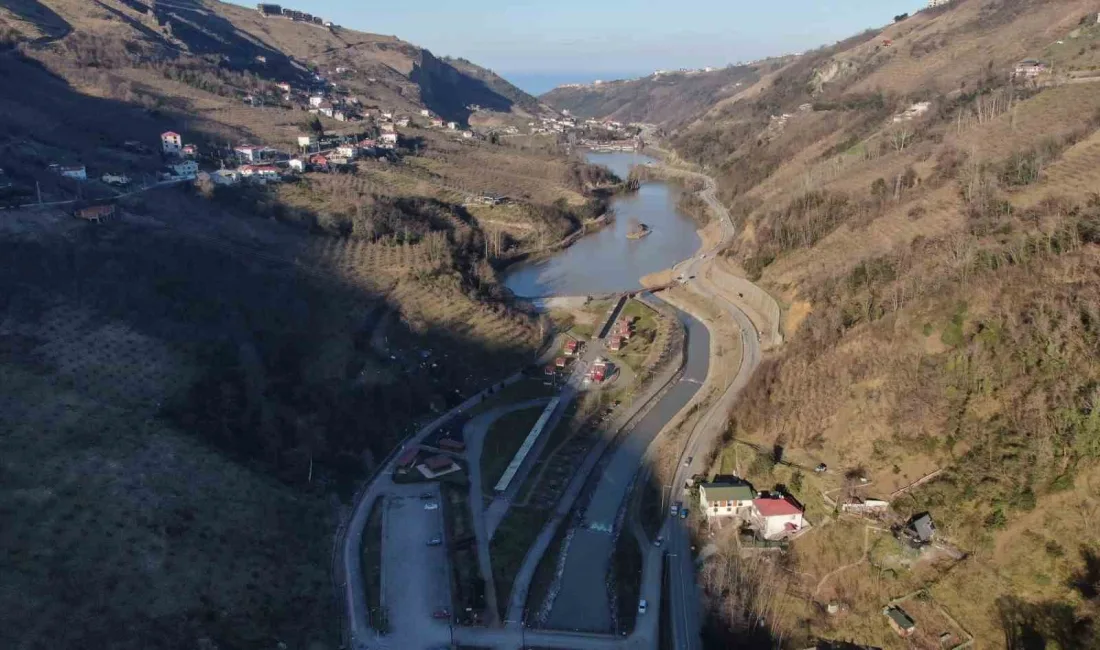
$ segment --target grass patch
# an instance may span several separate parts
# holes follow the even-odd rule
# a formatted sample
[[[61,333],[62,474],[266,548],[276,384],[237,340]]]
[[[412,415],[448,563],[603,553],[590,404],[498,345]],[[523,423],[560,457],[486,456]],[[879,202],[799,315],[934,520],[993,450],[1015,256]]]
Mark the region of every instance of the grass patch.
[[[637,541],[628,530],[623,530],[618,538],[613,559],[612,569],[617,598],[617,610],[618,632],[630,633],[634,629],[638,614],[638,607],[643,567],[643,557]]]
[[[482,481],[482,491],[488,495],[499,480],[546,407],[540,406],[508,413],[497,420],[490,427],[485,438],[481,457]]]
[[[490,544],[490,553],[498,603],[498,612],[507,612],[514,576],[518,573],[528,550],[538,535],[547,518],[548,512],[541,510],[513,507],[497,529]]]
[[[382,558],[383,519],[384,498],[377,498],[372,506],[361,542],[361,564],[366,593],[368,614],[371,627],[381,634],[386,634],[389,630],[388,613],[382,604],[382,587],[381,580]]]
[[[467,412],[470,419],[499,406],[532,400],[556,395],[560,391],[553,386],[546,386],[542,376],[535,378],[526,377],[487,396],[485,400],[471,409]]]
[[[580,407],[580,400],[575,399],[570,403],[554,428],[550,431],[548,439],[519,492],[519,499],[520,503],[526,503],[535,489],[541,481],[541,471],[544,464],[550,462],[556,449],[574,434],[576,425],[574,419]]]
[[[441,483],[444,518],[452,578],[451,583],[452,611],[457,622],[466,625],[473,624],[483,619],[483,614],[486,608],[485,585],[480,573],[475,532],[465,490],[460,486],[447,483]]]

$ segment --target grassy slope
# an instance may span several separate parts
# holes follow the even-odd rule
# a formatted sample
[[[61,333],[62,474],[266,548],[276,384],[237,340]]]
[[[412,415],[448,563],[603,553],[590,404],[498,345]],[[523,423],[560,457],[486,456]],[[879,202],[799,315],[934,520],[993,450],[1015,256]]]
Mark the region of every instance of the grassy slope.
[[[1066,37],[1093,6],[1085,2],[969,2],[923,14],[833,49],[808,54],[778,73],[754,97],[722,107],[718,126],[697,125],[677,138],[679,154],[719,168],[721,195],[743,225],[741,239],[729,253],[729,263],[742,265],[789,304],[788,345],[758,371],[735,417],[737,435],[768,445],[783,445],[787,459],[811,467],[821,461],[840,472],[800,478],[802,497],[815,502],[817,490],[841,486],[847,469],[865,474],[874,482],[867,492],[882,497],[937,468],[946,469],[939,479],[894,500],[899,515],[930,509],[945,537],[971,555],[952,569],[950,560],[907,568],[881,562],[845,569],[818,597],[849,605],[851,614],[824,618],[804,599],[822,576],[855,560],[841,551],[854,543],[824,528],[811,534],[825,538],[796,543],[790,569],[815,576],[792,579],[795,597],[780,607],[793,631],[892,647],[899,645],[877,612],[885,600],[923,585],[987,648],[1033,636],[1083,648],[1095,632],[1096,603],[1087,572],[1100,540],[1085,513],[1096,512],[1095,474],[1100,460],[1094,405],[1097,377],[1096,283],[1100,261],[1095,230],[1100,210],[1088,198],[1095,181],[1096,88],[1088,84],[1015,90],[1013,109],[979,117],[972,91],[982,88],[981,102],[1010,93],[1003,81],[1015,60],[1044,54],[1051,42]],[[889,117],[918,99],[934,102],[929,115],[908,125],[903,151]],[[764,484],[792,481],[791,472],[749,459],[737,464]],[[785,128],[769,128],[768,116],[791,113]],[[840,71],[822,86],[821,71]],[[812,101],[815,110],[800,114],[798,105]],[[872,189],[881,177],[886,191]]]

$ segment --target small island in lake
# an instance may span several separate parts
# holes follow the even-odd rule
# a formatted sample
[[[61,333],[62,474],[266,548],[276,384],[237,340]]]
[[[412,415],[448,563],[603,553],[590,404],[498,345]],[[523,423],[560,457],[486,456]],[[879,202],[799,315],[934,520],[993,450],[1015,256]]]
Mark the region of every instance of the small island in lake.
[[[631,227],[627,234],[627,239],[640,239],[651,234],[652,230],[649,226],[635,219],[631,219]]]

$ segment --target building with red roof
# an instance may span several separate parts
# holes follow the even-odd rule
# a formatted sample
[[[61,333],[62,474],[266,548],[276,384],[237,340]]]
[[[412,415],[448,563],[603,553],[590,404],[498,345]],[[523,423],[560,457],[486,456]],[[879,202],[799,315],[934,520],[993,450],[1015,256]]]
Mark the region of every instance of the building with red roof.
[[[577,353],[579,346],[579,342],[573,339],[566,341],[564,349],[566,356],[572,356]]]
[[[805,525],[802,507],[789,495],[781,498],[758,498],[753,500],[750,518],[754,526],[765,539],[773,539],[789,535],[802,529]]]

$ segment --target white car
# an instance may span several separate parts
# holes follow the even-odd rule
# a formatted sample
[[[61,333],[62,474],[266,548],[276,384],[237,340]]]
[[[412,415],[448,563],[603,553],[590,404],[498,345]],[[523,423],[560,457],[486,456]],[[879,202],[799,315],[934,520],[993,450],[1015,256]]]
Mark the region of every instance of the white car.
[[[646,599],[640,599],[638,607],[638,614],[645,614],[647,610],[648,604]]]
[[[437,510],[439,507],[438,503],[434,502],[429,502],[424,504],[424,509],[427,510]]]

